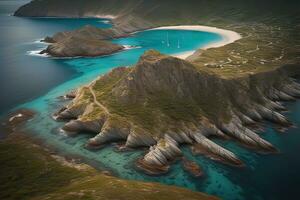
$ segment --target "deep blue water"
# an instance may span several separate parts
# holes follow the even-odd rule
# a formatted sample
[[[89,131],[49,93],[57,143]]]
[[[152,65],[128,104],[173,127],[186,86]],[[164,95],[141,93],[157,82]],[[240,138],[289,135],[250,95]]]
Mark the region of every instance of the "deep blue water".
[[[1,35],[0,40],[1,44],[0,49],[0,88],[2,92],[0,113],[13,108],[26,107],[38,111],[37,116],[26,127],[37,136],[43,139],[47,145],[55,147],[61,154],[78,156],[85,160],[101,168],[109,169],[122,178],[146,181],[157,181],[165,184],[176,185],[199,191],[217,195],[226,200],[244,199],[255,200],[273,200],[296,199],[297,191],[300,184],[300,159],[298,153],[300,149],[299,141],[300,141],[299,129],[293,128],[283,134],[277,133],[269,123],[262,136],[271,142],[282,151],[277,155],[260,155],[244,148],[233,142],[216,141],[236,153],[248,166],[242,169],[226,166],[212,161],[201,156],[193,157],[188,147],[182,147],[185,156],[201,165],[205,172],[206,177],[197,179],[193,178],[182,169],[180,162],[173,165],[169,174],[161,177],[151,177],[138,172],[133,167],[134,161],[145,152],[141,150],[132,152],[118,153],[114,151],[112,146],[96,151],[89,151],[84,148],[84,144],[91,135],[83,134],[73,137],[67,137],[59,132],[59,128],[64,124],[52,121],[51,114],[67,102],[63,102],[57,97],[78,86],[86,83],[118,66],[125,66],[134,64],[145,50],[154,48],[168,54],[174,54],[196,49],[210,42],[221,40],[220,36],[214,34],[190,31],[149,31],[137,33],[131,37],[114,40],[114,42],[125,45],[134,45],[139,47],[109,56],[94,58],[60,59],[55,59],[31,56],[26,52],[42,48],[44,44],[34,43],[38,39],[58,31],[74,29],[85,24],[91,24],[103,28],[111,26],[105,20],[93,19],[66,19],[44,18],[37,19],[12,17],[8,15],[19,5],[21,1],[0,1],[0,29]],[[286,113],[296,125],[300,126],[300,103],[287,104],[291,112]],[[166,43],[167,34],[170,41],[170,47]]]
[[[89,24],[99,27],[109,27],[112,25],[106,24],[107,20],[95,19],[66,19],[44,18],[22,18],[10,16],[15,10],[19,6],[29,1],[16,1],[11,0],[7,1],[0,1],[0,75],[0,91],[6,91],[1,95],[0,114],[27,100],[33,99],[43,94],[51,88],[77,75],[76,71],[67,66],[60,60],[46,59],[38,57],[28,56],[26,52],[34,50],[41,49],[43,45],[34,42],[48,35],[51,35],[59,31],[70,30],[78,28],[84,25]]]

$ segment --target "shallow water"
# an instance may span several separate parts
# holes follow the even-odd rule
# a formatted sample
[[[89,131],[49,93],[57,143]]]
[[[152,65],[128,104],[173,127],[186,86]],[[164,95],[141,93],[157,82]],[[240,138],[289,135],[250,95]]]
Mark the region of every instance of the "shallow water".
[[[175,163],[167,175],[159,177],[153,177],[145,175],[134,169],[134,161],[146,151],[138,150],[130,152],[115,152],[113,145],[97,151],[89,151],[84,148],[85,143],[92,135],[83,133],[74,137],[67,137],[58,130],[64,124],[53,121],[51,117],[52,113],[68,102],[62,100],[57,97],[72,89],[89,82],[98,76],[107,72],[115,67],[131,65],[137,62],[138,58],[146,50],[154,48],[166,54],[175,54],[195,49],[214,41],[218,41],[222,38],[215,34],[191,31],[149,31],[137,33],[131,37],[112,41],[119,44],[136,46],[136,48],[121,52],[110,56],[94,58],[60,59],[54,59],[27,55],[27,52],[44,47],[43,44],[33,42],[46,35],[50,35],[58,31],[69,30],[79,27],[85,24],[91,24],[103,28],[111,26],[103,19],[67,19],[43,18],[37,19],[12,17],[8,15],[21,1],[0,1],[0,25],[1,37],[0,42],[5,45],[0,46],[1,64],[0,80],[1,80],[0,88],[6,95],[1,97],[0,113],[12,108],[26,107],[38,111],[37,116],[27,125],[27,129],[34,133],[38,137],[42,138],[45,143],[57,149],[61,154],[77,156],[100,168],[111,170],[119,177],[145,181],[157,181],[165,184],[182,186],[197,191],[201,191],[217,195],[226,200],[243,199],[255,200],[266,199],[278,200],[296,197],[297,188],[300,184],[300,175],[298,171],[300,164],[298,153],[300,149],[300,136],[296,128],[290,130],[283,134],[275,132],[269,124],[262,136],[270,141],[281,150],[281,154],[275,155],[260,155],[246,149],[233,142],[215,141],[235,152],[248,166],[244,168],[235,168],[214,162],[201,156],[192,156],[189,147],[182,147],[185,156],[201,165],[205,173],[205,177],[196,179],[192,177],[182,169],[180,162]],[[300,120],[298,116],[300,112],[300,103],[295,103],[287,105],[292,112],[286,113],[296,125],[300,125]]]

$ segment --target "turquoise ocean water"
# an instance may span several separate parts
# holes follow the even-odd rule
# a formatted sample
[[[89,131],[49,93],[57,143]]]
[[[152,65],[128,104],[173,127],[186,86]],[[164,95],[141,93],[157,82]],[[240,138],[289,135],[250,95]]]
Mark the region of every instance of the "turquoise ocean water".
[[[1,102],[3,106],[0,110],[3,114],[7,111],[23,107],[34,109],[38,113],[36,117],[28,123],[26,128],[36,136],[42,139],[46,145],[53,147],[62,155],[77,157],[102,169],[111,170],[117,177],[145,181],[154,181],[172,185],[176,185],[199,191],[217,195],[226,200],[245,199],[251,199],[281,200],[288,196],[293,200],[297,193],[297,188],[300,184],[300,160],[298,154],[300,147],[299,143],[300,139],[298,129],[294,128],[283,134],[276,132],[269,123],[262,135],[282,151],[277,155],[260,155],[244,148],[233,142],[215,141],[235,152],[248,166],[244,168],[235,168],[214,162],[201,156],[193,156],[188,147],[182,147],[185,156],[201,165],[206,174],[204,178],[195,179],[183,170],[180,162],[174,164],[167,175],[158,177],[147,176],[134,169],[134,161],[146,151],[140,150],[129,152],[115,152],[113,145],[97,151],[89,151],[84,148],[84,144],[92,135],[83,133],[75,137],[67,137],[58,130],[64,124],[53,121],[50,115],[67,103],[57,98],[69,91],[92,80],[116,67],[132,65],[138,61],[139,56],[149,49],[155,49],[170,55],[193,50],[205,45],[223,39],[218,35],[210,33],[190,31],[160,30],[136,33],[131,37],[114,40],[113,42],[124,45],[131,45],[137,47],[109,56],[93,58],[55,59],[30,55],[31,52],[44,47],[44,45],[35,41],[45,36],[50,35],[58,31],[71,30],[89,24],[99,27],[106,28],[110,27],[109,21],[105,19],[73,19],[41,18],[37,19],[12,17],[8,15],[17,7],[26,1],[0,1],[0,28],[2,32],[0,52],[1,57],[0,64],[0,88],[8,94],[3,96]],[[300,113],[300,103],[287,104],[292,112],[286,113],[295,124],[300,124],[298,113]],[[169,46],[166,39],[169,38]]]

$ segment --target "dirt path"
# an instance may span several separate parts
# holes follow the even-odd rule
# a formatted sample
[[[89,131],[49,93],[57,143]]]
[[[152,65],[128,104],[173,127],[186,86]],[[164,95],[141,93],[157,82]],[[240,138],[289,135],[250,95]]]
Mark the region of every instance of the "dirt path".
[[[110,114],[107,108],[97,100],[95,93],[90,85],[89,87],[88,87],[93,97],[94,101],[94,103],[103,109],[106,114]]]

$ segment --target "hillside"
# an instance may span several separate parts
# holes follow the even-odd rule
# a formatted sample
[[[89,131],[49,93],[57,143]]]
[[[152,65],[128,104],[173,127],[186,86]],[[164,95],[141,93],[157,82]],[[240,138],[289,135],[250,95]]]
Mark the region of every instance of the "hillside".
[[[153,199],[180,199],[187,198],[191,200],[217,200],[217,198],[212,196],[206,195],[199,192],[194,192],[184,189],[176,187],[163,185],[155,183],[145,183],[134,181],[121,180],[98,171],[85,164],[81,164],[66,160],[54,154],[49,150],[39,145],[39,141],[32,140],[23,134],[18,132],[10,135],[9,138],[0,141],[0,162],[2,170],[0,176],[2,183],[0,187],[0,198],[13,200],[26,199],[65,199],[80,199],[107,200],[122,199],[126,200]]]
[[[35,0],[30,3],[22,7],[14,13],[18,16],[71,16],[75,17],[92,16],[103,16],[108,15],[119,16],[134,15],[152,22],[169,23],[173,22],[184,23],[199,23],[199,20],[203,21],[207,20],[214,21],[220,20],[243,21],[270,21],[285,18],[288,23],[296,22],[297,18],[292,19],[288,16],[292,16],[296,17],[298,13],[299,1],[295,0],[290,0],[286,1],[282,0],[267,0],[263,1],[255,0],[248,1],[234,0],[225,3],[221,0],[212,0],[208,1],[202,0],[188,0],[184,1],[176,0],[166,0],[162,1],[158,0],[126,0],[122,1],[118,0],[90,0],[88,4],[83,0],[77,0],[73,1],[67,0]]]

